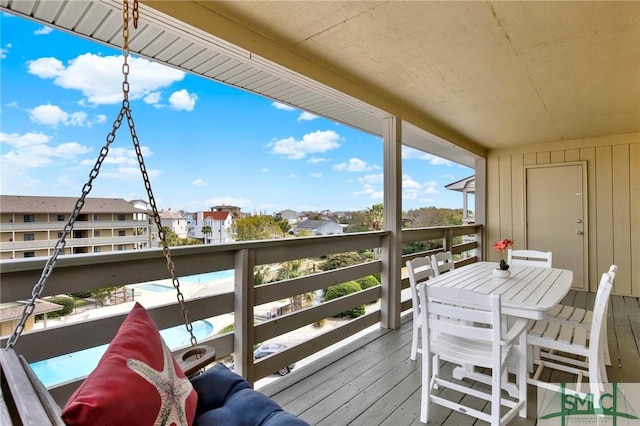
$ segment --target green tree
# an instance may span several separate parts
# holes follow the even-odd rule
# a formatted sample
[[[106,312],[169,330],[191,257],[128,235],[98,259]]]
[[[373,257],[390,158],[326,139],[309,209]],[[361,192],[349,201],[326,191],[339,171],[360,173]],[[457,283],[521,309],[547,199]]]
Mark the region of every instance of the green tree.
[[[349,252],[345,253],[328,255],[326,261],[318,265],[319,270],[327,271],[344,267],[349,266],[355,265],[361,263],[365,260],[363,256],[356,252]]]
[[[384,211],[383,204],[375,204],[366,210],[365,215],[365,222],[370,230],[377,231],[383,229],[384,221]]]
[[[281,228],[276,223],[276,219],[270,216],[262,215],[260,216],[250,216],[236,220],[231,227],[231,233],[233,234],[236,241],[245,241],[269,239],[278,238],[281,234]]]
[[[165,237],[165,240],[168,246],[176,246],[180,245],[180,239],[178,235],[168,227],[164,226],[162,229],[164,233]]]
[[[278,218],[275,218],[275,223],[280,229],[282,233],[282,237],[285,238],[291,229],[291,226],[287,220],[280,217],[276,217]]]
[[[202,232],[205,236],[209,236],[210,237],[212,232],[212,227],[208,225],[204,225],[203,227],[202,225]],[[210,238],[208,239],[210,240]]]

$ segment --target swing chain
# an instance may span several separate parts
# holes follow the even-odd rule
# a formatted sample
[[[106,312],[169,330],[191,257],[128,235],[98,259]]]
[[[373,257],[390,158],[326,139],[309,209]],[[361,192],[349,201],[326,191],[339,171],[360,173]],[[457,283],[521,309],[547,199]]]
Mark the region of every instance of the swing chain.
[[[193,332],[193,327],[188,315],[188,311],[184,303],[184,299],[171,257],[159,214],[142,154],[139,140],[136,134],[135,126],[129,105],[129,85],[128,81],[129,67],[127,60],[129,53],[129,46],[128,41],[129,31],[128,27],[129,11],[128,0],[123,0],[123,65],[122,69],[123,77],[123,99],[122,106],[109,134],[107,135],[105,144],[101,150],[87,182],[83,187],[82,194],[76,203],[68,221],[65,226],[51,256],[46,263],[40,278],[32,290],[32,296],[25,306],[20,319],[12,334],[7,341],[6,349],[12,349],[22,333],[27,320],[34,312],[36,300],[40,298],[45,286],[45,282],[50,276],[59,255],[64,253],[66,238],[70,234],[84,204],[87,196],[91,191],[93,182],[98,175],[102,164],[109,151],[109,147],[115,139],[116,133],[122,124],[122,120],[126,116],[135,150],[153,214],[154,220],[158,230],[158,234],[167,263],[167,268],[172,278],[172,283],[177,292],[177,297],[185,323],[186,328],[190,335],[191,346],[197,346],[197,340]],[[134,28],[137,28],[138,18],[138,0],[134,0],[133,7],[133,18]]]

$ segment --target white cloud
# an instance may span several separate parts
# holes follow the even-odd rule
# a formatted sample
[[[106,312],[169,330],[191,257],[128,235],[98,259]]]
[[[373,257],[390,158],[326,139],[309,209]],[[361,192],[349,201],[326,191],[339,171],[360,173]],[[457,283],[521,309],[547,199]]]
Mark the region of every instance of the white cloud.
[[[150,92],[150,93],[146,95],[143,99],[144,102],[148,104],[154,105],[160,102],[161,97],[161,93],[159,92]]]
[[[70,60],[66,66],[59,60],[53,57],[41,58],[28,62],[28,72],[44,79],[52,78],[55,85],[68,89],[79,90],[86,97],[88,102],[95,105],[117,103],[122,101],[122,56],[101,56],[90,53],[86,53]],[[128,59],[130,73],[128,77],[129,85],[129,100],[141,99],[161,88],[166,87],[184,78],[185,73],[142,58],[130,57]]]
[[[266,167],[260,170],[264,173],[268,173],[270,170]]]
[[[196,186],[204,186],[208,185],[208,182],[207,182],[202,179],[197,179],[193,181],[192,184]]]
[[[352,194],[357,195],[369,195],[371,199],[382,199],[383,197],[383,191],[376,191],[374,187],[373,186],[369,184],[365,184],[362,191],[357,191]]]
[[[316,157],[311,157],[307,162],[311,164],[315,164],[323,162],[328,161],[326,158]]]
[[[346,170],[352,172],[359,172],[372,170],[380,168],[376,165],[369,165],[364,161],[358,158],[351,158],[348,162],[336,164],[333,167],[334,170],[339,171]]]
[[[442,175],[442,177],[450,181],[454,181],[455,180],[455,176],[454,176],[450,174],[444,174],[446,175]]]
[[[34,31],[34,35],[45,35],[50,34],[53,30],[53,28],[45,25],[38,29]]]
[[[291,178],[297,178],[297,174],[295,173],[290,173],[288,176]]]
[[[5,59],[7,56],[9,51],[12,46],[12,44],[11,43],[7,43],[5,46],[5,47],[0,48],[0,59]]]
[[[421,189],[422,185],[413,179],[408,175],[404,174],[402,178],[402,185],[403,189]]]
[[[277,109],[288,111],[294,111],[297,109],[291,106],[274,101],[271,105]]]
[[[29,111],[29,116],[31,121],[37,124],[50,126],[55,128],[59,125],[85,127],[91,127],[95,123],[104,123],[106,120],[106,115],[96,115],[93,121],[89,120],[87,114],[84,112],[78,112],[68,113],[66,112],[56,105],[47,104],[45,105],[40,105]]]
[[[319,117],[311,113],[305,111],[304,110],[298,118],[297,121],[309,121],[317,118]]]
[[[327,131],[318,131],[304,135],[301,140],[297,140],[293,137],[279,140],[269,144],[272,149],[272,154],[284,155],[288,159],[301,159],[305,157],[309,154],[325,152],[329,150],[339,148],[341,138],[335,131],[329,130]]]
[[[3,147],[0,161],[4,169],[13,169],[36,168],[50,164],[54,161],[65,160],[75,160],[76,157],[90,152],[90,148],[79,144],[75,142],[67,142],[56,146],[50,145],[51,139],[46,134],[30,132],[25,134],[19,134],[15,133],[9,134],[0,131],[0,144],[5,144],[9,146],[9,150]]]
[[[169,102],[172,108],[176,110],[181,110],[192,111],[198,98],[197,94],[190,93],[184,89],[179,91],[174,92],[169,98]]]
[[[134,149],[132,149],[121,147],[111,147],[106,157],[103,162],[104,165],[119,166],[139,167],[137,155]],[[153,155],[153,153],[148,146],[141,146],[140,148],[143,156],[145,159]],[[81,165],[87,166],[91,166],[96,163],[94,159],[86,159],[81,162]]]
[[[402,158],[406,160],[415,159],[429,162],[430,165],[439,165],[452,166],[455,164],[450,161],[422,151],[411,148],[407,146],[402,146]]]
[[[318,178],[316,179],[322,178],[323,174],[318,172],[319,173],[311,173],[311,176],[314,178]]]
[[[358,181],[362,183],[368,184],[377,183],[383,183],[384,176],[381,172],[380,174],[376,174],[366,175],[358,178]]]

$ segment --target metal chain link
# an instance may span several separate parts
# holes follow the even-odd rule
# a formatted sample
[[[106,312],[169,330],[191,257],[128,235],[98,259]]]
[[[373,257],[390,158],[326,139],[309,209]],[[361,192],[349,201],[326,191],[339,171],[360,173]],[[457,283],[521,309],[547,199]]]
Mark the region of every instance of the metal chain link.
[[[122,68],[123,78],[123,99],[122,106],[96,162],[82,190],[82,194],[77,201],[72,213],[64,228],[61,236],[54,247],[53,255],[49,258],[37,283],[32,290],[32,297],[25,306],[20,319],[12,334],[7,341],[6,349],[12,349],[23,331],[27,318],[33,314],[36,300],[40,298],[45,286],[46,281],[51,274],[60,253],[64,254],[64,249],[66,245],[66,237],[70,234],[84,204],[86,196],[91,192],[93,182],[98,175],[102,164],[108,154],[110,145],[115,139],[116,132],[120,127],[125,114],[129,128],[151,207],[169,272],[172,278],[173,285],[177,292],[177,297],[186,328],[190,334],[191,346],[197,345],[197,340],[193,332],[193,327],[188,315],[188,311],[184,303],[184,296],[180,289],[180,285],[170,253],[153,193],[141,150],[129,104],[129,85],[128,81],[129,67],[127,60],[129,55],[129,46],[128,42],[129,32],[128,24],[129,18],[129,9],[128,0],[123,0],[123,64]],[[133,7],[133,16],[134,28],[137,28],[138,16],[138,0],[134,0]]]

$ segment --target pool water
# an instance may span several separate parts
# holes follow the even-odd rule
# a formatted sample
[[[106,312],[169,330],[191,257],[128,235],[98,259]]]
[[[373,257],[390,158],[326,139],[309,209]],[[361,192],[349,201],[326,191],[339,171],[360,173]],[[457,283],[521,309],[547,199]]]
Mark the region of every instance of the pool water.
[[[44,360],[29,364],[45,387],[49,387],[86,376],[91,373],[106,350],[109,345],[105,344],[100,346]],[[191,344],[190,343],[190,336],[184,325],[181,325],[162,330],[159,332],[169,348],[173,349]],[[192,322],[194,335],[198,341],[207,337],[213,332],[214,326],[209,322],[205,320]]]
[[[234,270],[223,270],[219,271],[195,275],[180,277],[179,279],[179,283],[192,284],[209,283],[234,277]],[[164,285],[156,283],[146,283],[148,284],[137,285],[136,289],[144,290],[154,292],[164,292],[175,291],[173,285]]]
[[[195,275],[181,277],[180,280],[181,282],[185,282],[193,284],[198,284],[202,282],[210,282],[234,277],[234,269],[224,270]]]

